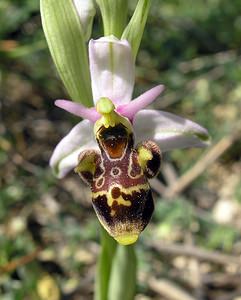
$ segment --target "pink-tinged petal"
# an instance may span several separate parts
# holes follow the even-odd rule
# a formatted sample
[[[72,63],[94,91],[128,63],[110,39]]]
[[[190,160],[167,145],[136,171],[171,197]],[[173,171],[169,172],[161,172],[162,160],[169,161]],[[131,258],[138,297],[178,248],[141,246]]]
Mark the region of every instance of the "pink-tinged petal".
[[[51,157],[50,161],[50,165],[53,169],[54,172],[58,178],[62,178],[71,170],[77,165],[78,161],[78,155],[82,150],[89,149],[97,149],[97,145],[94,139],[93,132],[93,125],[89,120],[84,120],[79,123],[74,127],[72,129],[58,144],[55,149]]]
[[[83,119],[87,119],[92,122],[95,123],[100,117],[99,113],[98,113],[94,107],[92,108],[86,108],[86,107],[82,105],[71,101],[65,100],[56,100],[55,103],[56,106],[65,110],[73,114],[83,118]]]
[[[120,114],[126,117],[130,120],[134,120],[133,119],[137,112],[141,110],[146,107],[154,101],[155,101],[158,96],[162,93],[164,89],[164,85],[159,85],[149,90],[127,104],[125,104],[118,106],[117,111]]]
[[[89,45],[89,58],[92,88],[93,95],[95,104],[102,97],[106,97],[113,101],[117,105],[118,105],[130,102],[132,95],[134,84],[134,61],[129,43],[125,40],[119,40],[113,36],[103,37],[97,40],[90,40]]]
[[[195,123],[191,121],[167,112],[160,111],[154,110],[141,110],[135,117],[133,127],[134,125],[134,131],[136,135],[136,142],[148,139],[152,139],[153,141],[157,142],[163,152],[171,150],[180,148],[195,147],[203,147],[207,146],[210,142],[210,138],[208,133],[206,129]]]

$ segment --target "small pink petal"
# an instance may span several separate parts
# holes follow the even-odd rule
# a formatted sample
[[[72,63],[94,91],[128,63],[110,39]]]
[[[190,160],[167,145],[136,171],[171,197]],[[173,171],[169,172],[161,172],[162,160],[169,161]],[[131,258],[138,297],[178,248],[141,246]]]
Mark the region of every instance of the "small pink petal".
[[[73,114],[83,118],[83,119],[87,119],[92,122],[95,123],[100,117],[99,113],[98,113],[94,107],[90,108],[86,108],[86,107],[82,105],[71,101],[65,100],[56,100],[55,103],[56,106],[65,110]]]
[[[130,120],[133,120],[135,114],[156,100],[157,97],[162,93],[164,89],[164,85],[159,85],[149,90],[127,104],[125,104],[118,106],[117,111],[120,114],[126,117]]]

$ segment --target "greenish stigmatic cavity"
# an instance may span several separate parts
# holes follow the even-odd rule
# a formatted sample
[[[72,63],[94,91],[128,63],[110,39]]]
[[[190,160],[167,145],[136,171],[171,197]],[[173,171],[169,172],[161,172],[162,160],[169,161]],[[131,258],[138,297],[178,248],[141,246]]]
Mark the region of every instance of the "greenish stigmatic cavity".
[[[98,0],[96,1],[100,9],[102,17],[104,29],[104,35],[106,36],[113,35],[118,38],[121,38],[121,36],[126,25],[127,16],[128,8],[128,0]]]
[[[147,20],[148,14],[150,7],[151,1],[149,0],[139,0],[133,15],[129,23],[125,29],[121,37],[123,39],[127,39],[130,44],[132,48],[132,52],[135,59],[141,42],[141,41],[145,26]]]
[[[47,42],[53,59],[59,74],[70,96],[73,101],[79,102],[88,107],[93,106],[90,77],[87,54],[87,51],[82,28],[79,18],[72,2],[72,0],[40,0],[40,8],[43,27]]]

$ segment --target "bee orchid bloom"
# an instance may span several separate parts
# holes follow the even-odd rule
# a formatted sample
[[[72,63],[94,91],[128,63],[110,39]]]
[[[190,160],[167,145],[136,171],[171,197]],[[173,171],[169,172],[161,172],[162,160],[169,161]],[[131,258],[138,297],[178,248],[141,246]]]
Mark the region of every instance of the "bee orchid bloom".
[[[154,207],[151,191],[148,180],[158,173],[161,161],[161,153],[172,149],[190,147],[203,147],[207,145],[209,140],[208,132],[198,124],[167,112],[144,108],[153,102],[160,95],[164,88],[162,85],[158,85],[131,101],[134,84],[134,62],[130,45],[126,40],[119,40],[112,36],[89,41],[89,60],[94,107],[88,108],[80,104],[65,100],[56,100],[55,104],[61,108],[84,119],[71,130],[60,142],[55,149],[51,158],[50,164],[56,174],[60,178],[64,177],[73,168],[92,189],[92,202],[97,215],[104,228],[120,243],[124,245],[134,243],[151,218]]]

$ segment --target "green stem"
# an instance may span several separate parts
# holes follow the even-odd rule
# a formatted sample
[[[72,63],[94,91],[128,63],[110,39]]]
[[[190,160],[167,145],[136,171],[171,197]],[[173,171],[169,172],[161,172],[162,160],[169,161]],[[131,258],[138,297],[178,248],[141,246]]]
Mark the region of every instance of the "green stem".
[[[135,295],[136,285],[136,271],[137,261],[136,256],[135,249],[133,245],[128,246],[124,246],[118,245],[112,237],[101,227],[101,250],[98,262],[97,268],[95,290],[95,300],[110,300],[114,299],[117,300],[133,300]]]
[[[101,226],[101,250],[100,255],[98,261],[96,277],[95,292],[95,300],[107,300],[108,298],[108,290],[111,273],[112,263],[113,259],[115,255],[116,249],[117,244],[113,238],[109,236],[109,235]]]
[[[120,300],[133,300],[135,295],[136,287],[136,276],[137,262],[135,250],[134,245],[127,246],[123,246],[119,245],[117,249],[115,257],[113,262],[110,281],[109,286],[108,300],[113,300],[111,299]]]

